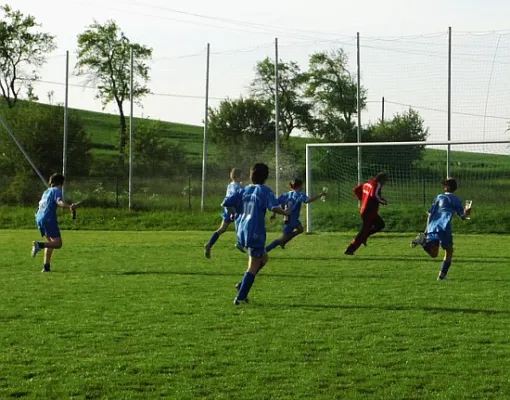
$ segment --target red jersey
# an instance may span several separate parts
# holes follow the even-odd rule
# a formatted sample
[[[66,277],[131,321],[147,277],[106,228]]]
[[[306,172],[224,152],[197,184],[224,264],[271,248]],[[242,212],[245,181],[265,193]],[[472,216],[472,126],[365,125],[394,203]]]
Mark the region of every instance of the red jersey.
[[[360,213],[363,215],[368,213],[372,213],[377,214],[379,208],[379,204],[384,201],[381,196],[381,185],[375,180],[371,180],[359,185],[354,188],[354,193],[361,202]]]

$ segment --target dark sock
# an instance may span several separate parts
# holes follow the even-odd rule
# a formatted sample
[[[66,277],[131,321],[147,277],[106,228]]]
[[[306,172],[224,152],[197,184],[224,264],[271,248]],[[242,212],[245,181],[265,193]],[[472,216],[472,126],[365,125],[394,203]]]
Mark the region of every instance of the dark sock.
[[[446,276],[451,265],[451,261],[443,261],[441,271],[441,275],[442,277]]]
[[[46,247],[44,242],[38,242],[39,249],[40,247],[41,249]]]
[[[268,252],[280,245],[280,240],[278,239],[274,241],[269,245],[265,248],[266,252]]]
[[[45,263],[44,265],[43,263],[43,270],[46,271],[50,271],[50,265],[49,263]]]
[[[218,232],[214,232],[211,237],[208,243],[209,246],[211,247],[215,244],[218,239],[220,235],[219,236]]]
[[[246,299],[255,279],[254,275],[248,272],[247,271],[244,275],[237,297],[237,301],[238,300],[242,301]]]

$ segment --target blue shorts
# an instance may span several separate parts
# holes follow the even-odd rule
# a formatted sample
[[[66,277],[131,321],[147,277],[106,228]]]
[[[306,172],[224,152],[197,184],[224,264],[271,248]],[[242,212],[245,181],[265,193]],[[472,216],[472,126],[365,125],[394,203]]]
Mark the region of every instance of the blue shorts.
[[[225,223],[231,223],[235,221],[232,219],[231,218],[231,214],[226,210],[225,209],[222,213],[222,221]]]
[[[57,221],[36,221],[38,229],[43,237],[56,238],[61,238],[61,235],[59,227]]]
[[[453,236],[451,232],[447,232],[442,231],[438,232],[427,233],[427,244],[430,243],[439,243],[443,249],[445,249],[453,247]]]
[[[295,229],[299,227],[302,227],[302,222],[301,224],[300,220],[296,220],[294,223],[284,224],[284,226],[282,232],[287,235],[288,235],[292,234]]]
[[[262,248],[256,247],[258,248],[249,247],[248,250],[248,254],[252,257],[262,257],[266,252],[265,248],[263,246]]]

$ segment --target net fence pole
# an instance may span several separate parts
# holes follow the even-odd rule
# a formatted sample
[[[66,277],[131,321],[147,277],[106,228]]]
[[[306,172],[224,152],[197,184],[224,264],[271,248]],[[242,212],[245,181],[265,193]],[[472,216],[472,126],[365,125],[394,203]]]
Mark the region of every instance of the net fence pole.
[[[360,61],[360,35],[357,31],[357,143],[361,143],[361,79],[360,68],[361,70]],[[357,158],[358,180],[358,184],[361,184],[362,180],[362,160],[361,147],[357,146]]]
[[[310,151],[311,148],[307,143],[306,148],[306,162],[305,166],[306,170],[306,192],[307,196],[312,196],[311,172],[311,168]],[[312,226],[311,207],[311,203],[306,203],[306,218],[307,222],[306,229],[306,233],[308,234],[312,232]]]
[[[384,122],[385,120],[385,98],[383,95],[382,99],[382,103],[381,116],[381,121]]]
[[[278,45],[278,38],[275,38],[275,170],[276,168],[275,175],[276,184],[275,187],[275,193],[279,194],[279,186],[280,170],[279,166],[280,156],[279,130],[279,92],[279,68]]]
[[[447,98],[448,103],[447,108],[448,112],[447,119],[447,140],[451,142],[451,62],[452,34],[452,30],[450,26],[448,29],[448,100]],[[450,143],[447,148],[446,173],[447,177],[451,176],[451,148]]]
[[[133,120],[133,112],[134,96],[133,92],[134,72],[134,62],[133,47],[131,47],[130,52],[130,111],[129,122],[130,126],[129,137],[129,210],[131,210],[133,205],[133,135],[134,131]]]
[[[68,138],[68,105],[69,83],[69,51],[66,51],[66,55],[65,78],[65,87],[64,110],[64,115],[63,138],[63,145],[62,168],[62,173],[65,178],[67,175],[67,160]],[[63,187],[62,192],[63,197],[65,200],[65,192]]]
[[[206,180],[207,158],[207,146],[208,124],[209,98],[209,82],[210,60],[210,43],[207,44],[206,61],[206,74],[205,97],[204,124],[203,145],[202,170],[201,195],[201,211],[204,211],[205,207],[206,189]]]

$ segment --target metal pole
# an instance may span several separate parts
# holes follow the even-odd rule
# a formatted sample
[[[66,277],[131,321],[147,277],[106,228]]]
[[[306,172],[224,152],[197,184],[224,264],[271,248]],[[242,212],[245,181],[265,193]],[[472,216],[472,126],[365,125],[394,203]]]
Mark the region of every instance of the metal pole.
[[[452,30],[450,26],[448,29],[448,98],[447,133],[447,140],[450,141],[451,139],[451,60]],[[452,146],[448,145],[447,150],[447,157],[446,174],[448,178],[451,173],[451,147]]]
[[[206,191],[205,187],[206,181],[207,152],[207,143],[208,123],[209,83],[210,57],[210,45],[208,42],[207,46],[206,65],[206,78],[205,99],[204,122],[203,152],[202,169],[202,176],[201,199],[201,211],[204,211],[205,207],[205,203]]]
[[[130,52],[130,113],[129,122],[130,126],[129,139],[130,146],[129,147],[129,210],[131,210],[133,205],[133,136],[134,132],[133,119],[134,97],[133,93],[134,79],[134,62],[133,47],[131,47]]]
[[[360,79],[361,81],[360,64],[360,36],[358,31],[357,34],[357,143],[361,143],[361,84]],[[357,146],[357,158],[358,180],[358,184],[361,184],[362,180],[362,162],[361,147]]]
[[[383,123],[385,119],[385,99],[383,95],[382,100],[382,110],[381,119]]]
[[[306,192],[307,196],[312,196],[311,175],[311,169],[310,150],[310,146],[306,145],[306,182]],[[312,232],[312,228],[311,207],[311,203],[307,203],[306,208],[306,220],[307,218],[306,233],[308,234]]]
[[[69,51],[66,51],[66,57],[65,80],[65,88],[64,111],[64,118],[63,141],[63,150],[62,169],[62,173],[66,178],[67,172],[67,159],[68,137],[68,100],[69,78]],[[62,193],[64,200],[65,198],[65,193],[63,188]]]
[[[275,176],[276,181],[275,190],[277,195],[279,194],[279,190],[280,170],[279,165],[280,157],[279,122],[280,113],[279,108],[279,67],[278,44],[278,38],[275,38],[275,169],[276,167]]]

